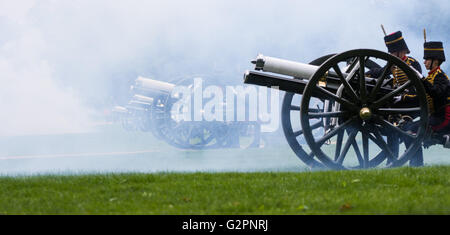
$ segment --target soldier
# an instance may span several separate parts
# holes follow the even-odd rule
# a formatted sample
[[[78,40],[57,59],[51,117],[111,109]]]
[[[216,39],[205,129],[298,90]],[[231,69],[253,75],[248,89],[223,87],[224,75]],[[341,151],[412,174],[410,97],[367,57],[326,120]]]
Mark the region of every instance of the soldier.
[[[389,53],[394,56],[401,59],[403,61],[408,65],[415,69],[418,73],[422,73],[421,67],[418,61],[412,57],[406,55],[410,53],[410,51],[402,35],[401,30],[386,36],[385,35],[384,40]],[[408,77],[406,75],[402,70],[395,66],[390,68],[386,76],[388,76],[392,74],[393,78],[391,84],[390,82],[391,87],[395,88],[402,85],[408,81]],[[394,106],[399,107],[407,107],[416,105],[415,99],[407,99],[415,95],[415,91],[405,91],[404,93],[394,98]],[[421,146],[415,155],[411,158],[410,162],[410,166],[423,166],[423,152]],[[382,67],[384,68],[373,69],[365,74],[371,77],[378,78],[382,74],[386,67]],[[409,121],[406,122],[405,128],[409,130],[411,128],[412,118],[407,116],[402,117]],[[397,141],[391,140],[391,138],[388,138],[388,144],[390,145],[398,151],[396,144]],[[409,139],[403,139],[405,145],[407,149],[412,143]],[[384,32],[383,25],[382,27]]]
[[[423,80],[423,84],[427,93],[428,103],[430,114],[430,124],[433,131],[438,134],[446,134],[450,133],[450,81],[447,75],[441,70],[440,66],[445,60],[445,56],[442,42],[430,42],[424,42],[424,64],[427,70],[429,70],[428,76]]]
[[[441,143],[446,147],[450,147],[450,81],[447,75],[441,70],[440,66],[445,60],[445,56],[442,42],[424,42],[424,64],[427,70],[429,70],[428,76],[422,80],[425,89],[427,94],[426,95],[430,116],[430,125],[434,135],[443,141]],[[417,100],[415,95],[405,95],[404,100],[413,102]],[[414,125],[407,129],[412,130],[416,130],[417,126]],[[424,144],[425,147],[431,145],[426,141]],[[430,144],[434,144],[432,140]]]
[[[411,57],[406,55],[410,53],[410,52],[400,30],[396,32],[391,34],[384,37],[384,40],[390,54],[395,56],[399,58],[412,67],[420,73],[422,72],[421,67],[418,61]],[[405,83],[408,79],[404,72],[396,67],[391,68],[387,75],[393,74],[393,79],[391,85],[392,87],[396,87],[401,85]],[[372,77],[377,78],[381,75],[385,68],[380,68],[376,69],[371,69],[366,75]]]

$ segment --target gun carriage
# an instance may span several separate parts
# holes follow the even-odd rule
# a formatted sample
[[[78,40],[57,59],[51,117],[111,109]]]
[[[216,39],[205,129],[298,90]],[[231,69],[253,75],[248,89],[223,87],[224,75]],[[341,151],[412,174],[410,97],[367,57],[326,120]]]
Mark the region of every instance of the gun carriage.
[[[165,141],[176,148],[189,149],[224,148],[236,148],[259,147],[261,140],[261,124],[257,121],[219,121],[215,120],[209,121],[201,120],[197,121],[180,119],[173,111],[174,107],[180,99],[187,98],[173,91],[177,87],[183,87],[189,90],[188,96],[192,96],[199,88],[201,93],[201,87],[197,87],[193,78],[180,79],[174,82],[165,82],[143,77],[138,77],[131,89],[133,95],[126,107],[116,106],[113,110],[117,117],[116,119],[121,122],[124,129],[132,131],[138,131],[150,132],[156,137]],[[204,110],[193,110],[192,108],[191,112],[201,112]],[[225,110],[227,108],[224,101],[222,108]],[[207,98],[202,101],[206,102]],[[208,83],[204,85],[212,85]]]
[[[403,165],[414,155],[424,142],[441,143],[443,136],[431,139],[428,130],[428,109],[425,91],[418,72],[399,59],[387,53],[369,49],[356,49],[337,54],[324,56],[306,64],[260,55],[252,62],[255,66],[254,70],[245,72],[244,83],[275,88],[286,92],[283,101],[281,116],[283,130],[288,143],[297,156],[310,167],[325,167],[336,169],[370,168],[380,166],[394,167]],[[399,68],[408,76],[408,81],[400,86],[392,86],[392,78],[389,71],[394,66]],[[400,106],[393,103],[394,97],[413,91],[418,98],[416,103]],[[366,75],[369,70],[378,68],[384,70],[379,77],[371,78]],[[405,129],[405,123],[416,128],[412,129]],[[406,147],[401,147],[404,142]],[[407,116],[409,122],[405,122]]]

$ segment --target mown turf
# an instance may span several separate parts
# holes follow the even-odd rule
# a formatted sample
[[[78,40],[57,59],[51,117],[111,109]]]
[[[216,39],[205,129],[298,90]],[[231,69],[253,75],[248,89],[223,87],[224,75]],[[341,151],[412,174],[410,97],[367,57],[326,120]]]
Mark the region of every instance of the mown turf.
[[[185,173],[83,175],[65,176],[0,177],[0,214],[445,214],[450,214],[450,166],[432,166],[434,167],[363,170],[359,171],[330,171],[294,173],[290,172],[264,173]]]

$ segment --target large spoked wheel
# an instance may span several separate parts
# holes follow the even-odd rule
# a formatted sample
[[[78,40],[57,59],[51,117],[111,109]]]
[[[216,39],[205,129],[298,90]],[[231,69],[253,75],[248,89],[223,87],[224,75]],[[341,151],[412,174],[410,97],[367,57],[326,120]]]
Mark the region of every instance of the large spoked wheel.
[[[183,149],[205,149],[222,147],[230,135],[229,127],[223,122],[190,121],[176,120],[171,113],[173,105],[179,100],[177,98],[173,98],[168,94],[153,99],[154,100],[152,116],[153,124],[153,133],[159,138],[163,139],[172,146]],[[202,92],[202,85],[210,85],[209,81],[202,79],[202,84],[196,84],[193,77],[171,82],[179,86],[184,86],[190,90],[191,97],[196,91]],[[192,103],[190,107],[195,107]]]
[[[303,136],[303,130],[300,125],[300,103],[302,95],[290,92],[287,92],[284,96],[282,106],[282,110],[281,115],[283,131],[289,145],[299,159],[312,168],[324,168],[324,165],[314,157],[314,154],[311,150],[303,148],[301,144],[305,144],[305,140]],[[315,109],[320,108],[321,110],[325,109],[330,112],[333,104],[328,100],[316,100],[314,102],[310,102],[310,107]],[[331,124],[329,118],[321,118],[316,121],[315,125],[311,126],[313,130],[323,131]],[[308,64],[319,66],[328,59],[336,54],[329,54],[316,59]],[[366,64],[365,63],[366,68],[371,69],[380,68],[380,66],[372,60],[368,60]],[[348,65],[346,69],[351,69]]]
[[[304,91],[300,108],[300,119],[304,137],[312,152],[323,165],[333,169],[366,168],[380,166],[386,159],[386,166],[391,167],[400,166],[407,162],[419,149],[424,139],[428,123],[428,108],[424,88],[415,71],[399,59],[381,51],[366,49],[359,49],[345,52],[334,56],[325,61],[311,77]],[[395,66],[404,72],[408,78],[407,82],[398,87],[392,88],[387,85],[389,70]],[[417,104],[402,108],[392,107],[394,97],[414,90],[418,100]],[[372,59],[385,65],[380,77],[371,80],[365,76],[367,62]],[[322,118],[331,118],[331,128],[323,135],[315,135],[313,131],[316,120]],[[334,105],[332,111],[326,110],[318,111],[311,107],[311,103],[315,102],[316,98],[332,101]],[[416,128],[406,128],[402,125],[390,121],[393,116],[407,116],[415,118],[407,124]],[[409,143],[403,154],[398,153],[398,143],[397,139]],[[327,89],[328,84],[337,84],[344,89],[341,93],[333,93],[334,89]],[[350,72],[345,71],[350,60]],[[333,143],[328,146],[324,143]]]
[[[282,105],[281,116],[283,131],[289,145],[299,159],[307,165],[312,168],[319,168],[324,166],[320,162],[314,159],[313,153],[306,150],[302,147],[302,143],[304,143],[303,132],[300,126],[299,118],[300,106],[299,106],[302,95],[290,92],[286,92],[284,96]],[[315,65],[320,65],[335,54],[330,54],[316,59],[308,64]],[[320,122],[319,127],[323,126]]]
[[[170,142],[173,145],[181,148],[190,149],[202,149],[215,148],[220,147],[225,140],[225,138],[228,134],[229,128],[224,124],[214,122],[210,123],[206,122],[190,122],[188,123],[174,123],[175,125],[172,130],[172,135],[173,137]]]

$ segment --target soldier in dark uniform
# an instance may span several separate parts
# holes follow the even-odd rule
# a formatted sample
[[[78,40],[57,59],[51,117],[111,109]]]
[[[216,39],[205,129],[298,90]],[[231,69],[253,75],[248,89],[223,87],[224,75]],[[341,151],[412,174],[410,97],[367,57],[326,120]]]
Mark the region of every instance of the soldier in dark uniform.
[[[399,58],[412,67],[420,73],[422,72],[421,67],[418,61],[412,57],[406,55],[410,53],[410,52],[400,30],[396,32],[391,34],[384,37],[384,40],[390,54],[395,56]],[[397,87],[405,83],[408,79],[403,71],[396,67],[391,67],[387,75],[393,74],[393,79],[390,85],[393,87]],[[378,78],[386,68],[382,67],[384,68],[373,69],[366,73],[369,77]]]
[[[407,55],[410,51],[402,35],[401,30],[386,36],[384,38],[385,43],[390,54],[399,58],[403,61],[408,65],[415,69],[418,73],[422,72],[421,66],[417,60]],[[392,80],[389,85],[393,88],[396,88],[402,85],[408,81],[408,78],[404,72],[404,71],[393,65],[387,72],[386,76],[393,76]],[[410,96],[414,96],[416,91],[406,90],[404,93],[394,98],[394,107],[408,107],[417,105],[415,99],[406,99]],[[415,155],[411,158],[410,162],[410,166],[423,166],[423,151],[421,147],[420,147]],[[369,77],[379,78],[383,72],[387,68],[383,67],[384,68],[373,69],[366,73]],[[408,116],[400,118],[406,118],[408,121],[405,126],[408,130],[410,128],[410,124],[413,118]],[[412,143],[410,140],[405,138],[403,140],[407,149]],[[387,143],[393,147],[391,148],[396,148],[397,143],[396,141],[391,142],[389,138]]]
[[[429,70],[428,76],[423,80],[423,84],[427,93],[428,103],[430,114],[430,124],[433,131],[439,134],[450,134],[450,81],[447,75],[441,70],[440,66],[445,60],[445,56],[442,42],[424,42],[424,64],[427,70]]]

